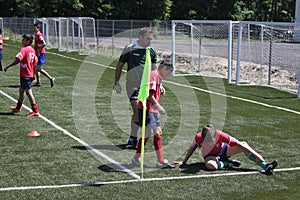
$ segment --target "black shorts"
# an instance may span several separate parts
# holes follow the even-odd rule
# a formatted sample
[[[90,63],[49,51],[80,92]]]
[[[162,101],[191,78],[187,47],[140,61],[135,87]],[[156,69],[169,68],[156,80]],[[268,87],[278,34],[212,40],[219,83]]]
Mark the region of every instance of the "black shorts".
[[[132,101],[137,101],[138,99],[139,90],[140,84],[139,82],[131,81],[127,81],[126,84],[126,90],[128,97],[129,100]]]

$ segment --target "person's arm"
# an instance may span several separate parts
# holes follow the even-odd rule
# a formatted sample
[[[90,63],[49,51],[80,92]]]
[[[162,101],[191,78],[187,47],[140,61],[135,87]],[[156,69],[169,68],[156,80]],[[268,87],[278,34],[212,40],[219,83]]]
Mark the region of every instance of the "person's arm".
[[[188,150],[186,155],[184,159],[181,164],[184,164],[182,165],[186,164],[186,163],[192,155],[197,148],[198,146],[193,142]]]
[[[160,114],[164,114],[166,113],[165,110],[159,103],[155,98],[155,97],[152,91],[149,92],[149,97],[148,97],[153,105],[153,107],[154,107],[158,110]]]
[[[122,89],[121,85],[120,85],[119,81],[121,74],[124,64],[124,63],[119,61],[117,64],[115,74],[115,79],[114,88],[113,86],[114,90],[118,93],[121,93]]]
[[[15,60],[4,68],[4,71],[7,72],[7,71],[10,67],[15,65],[21,62],[20,61],[17,57]]]
[[[118,62],[116,67],[115,76],[115,84],[118,83],[119,83],[119,81],[121,74],[124,64],[123,62],[119,61]]]
[[[37,51],[36,53],[38,57],[39,56],[43,48],[46,47],[46,43],[44,39],[42,40],[41,40],[43,44],[41,46]]]

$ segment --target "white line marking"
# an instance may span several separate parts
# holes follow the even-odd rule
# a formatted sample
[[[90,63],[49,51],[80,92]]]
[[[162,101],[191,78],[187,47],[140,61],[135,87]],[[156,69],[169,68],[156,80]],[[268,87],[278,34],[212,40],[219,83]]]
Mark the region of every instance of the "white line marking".
[[[3,191],[18,191],[22,190],[43,189],[64,188],[74,187],[93,186],[109,185],[114,184],[120,184],[138,182],[162,181],[175,180],[193,179],[200,178],[220,177],[233,176],[245,175],[258,174],[262,172],[263,171],[253,171],[249,172],[234,172],[230,173],[214,174],[206,174],[190,176],[169,177],[158,178],[154,178],[127,180],[114,181],[104,182],[95,182],[76,184],[56,185],[34,186],[14,187],[0,188],[0,192]],[[300,167],[294,167],[296,168],[275,169],[274,172],[295,171],[300,170]]]
[[[106,159],[113,164],[137,179],[120,181],[104,182],[86,183],[80,184],[60,185],[46,186],[16,187],[4,188],[0,188],[0,191],[21,190],[35,189],[52,188],[74,187],[85,186],[100,185],[104,185],[120,183],[126,183],[144,181],[165,180],[186,179],[197,178],[212,177],[229,176],[240,175],[255,174],[260,173],[260,171],[248,172],[242,172],[219,174],[198,175],[194,176],[171,177],[159,178],[154,178],[144,179],[140,180],[140,176],[125,167],[91,146],[87,143],[71,134],[71,133],[64,129],[45,117],[41,115],[39,117],[54,127],[61,131],[65,134],[77,141],[81,144],[87,147],[87,149]],[[231,98],[260,105],[285,111],[297,114],[300,114],[300,112],[292,110],[277,106],[273,106],[268,104],[255,101],[238,97],[232,96],[210,91],[195,87],[181,84],[169,81],[165,81],[168,83],[197,90],[208,93],[222,96]],[[56,53],[48,52],[52,54],[70,59],[81,62],[84,62],[105,67],[111,69],[115,69],[115,68],[97,63],[82,60],[62,55]],[[285,171],[300,170],[300,166],[296,168],[278,169],[273,171]],[[16,103],[17,100],[0,90],[0,93],[10,99]],[[26,110],[31,111],[31,109],[23,104],[23,106]]]
[[[135,178],[140,178],[140,176],[135,173],[124,166],[116,161],[112,159],[98,150],[93,147],[84,141],[71,134],[71,133],[59,126],[52,121],[48,119],[42,115],[39,115],[39,117],[52,126],[57,129],[61,131],[66,135],[70,137],[86,147],[89,150],[93,152],[110,162],[117,167],[123,171],[129,174]],[[0,93],[4,96],[17,103],[17,100],[0,90]],[[22,107],[29,111],[31,111],[31,109],[25,105],[23,103]]]

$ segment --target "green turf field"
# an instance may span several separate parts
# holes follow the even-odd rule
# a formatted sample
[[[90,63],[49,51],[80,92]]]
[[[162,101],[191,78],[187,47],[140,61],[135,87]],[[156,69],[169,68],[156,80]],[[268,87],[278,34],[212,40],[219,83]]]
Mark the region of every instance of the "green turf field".
[[[161,101],[167,112],[167,116],[162,116],[164,138],[163,143],[165,157],[170,161],[183,159],[190,142],[203,125],[210,123],[237,138],[245,141],[268,160],[278,159],[279,165],[271,177],[259,172],[260,168],[241,154],[234,157],[242,162],[241,168],[227,169],[214,172],[208,171],[203,167],[203,160],[198,153],[194,153],[185,168],[156,170],[155,165],[155,157],[152,138],[146,145],[144,179],[139,181],[140,169],[131,167],[131,161],[134,151],[126,147],[129,132],[129,116],[131,112],[129,103],[125,94],[117,95],[112,91],[114,76],[113,59],[98,56],[79,56],[75,53],[59,53],[54,50],[48,50],[45,68],[57,80],[52,89],[48,80],[42,75],[42,87],[32,89],[40,111],[41,117],[28,117],[24,115],[30,111],[24,107],[21,113],[13,114],[10,110],[18,97],[19,77],[19,65],[14,66],[6,73],[0,72],[0,97],[1,143],[0,199],[143,199],[286,199],[300,199],[300,152],[298,146],[300,142],[300,101],[295,95],[270,88],[249,86],[240,87],[226,84],[226,80],[212,78],[190,77],[170,77],[164,84],[167,90]],[[2,62],[4,66],[12,61],[20,48],[20,43],[6,41]],[[42,137],[30,137],[26,135],[33,130],[40,132]],[[28,99],[25,95],[24,105],[30,107]]]

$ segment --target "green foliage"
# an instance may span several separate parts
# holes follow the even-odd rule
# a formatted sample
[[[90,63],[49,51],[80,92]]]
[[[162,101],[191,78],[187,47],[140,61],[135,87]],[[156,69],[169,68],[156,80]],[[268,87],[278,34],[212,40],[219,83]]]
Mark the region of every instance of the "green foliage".
[[[45,0],[41,1],[35,0],[20,0],[12,1],[0,0],[0,16],[5,17],[11,17],[15,16],[20,17],[63,17],[82,16],[93,17],[99,19],[108,19],[153,20],[172,20],[170,19],[183,20],[193,19],[198,20],[240,20],[263,21],[275,21],[290,22],[294,20],[295,14],[295,4],[296,0],[268,0],[264,1],[260,0],[253,1],[229,0],[178,0],[174,1],[168,0],[138,0],[134,1],[130,0],[67,0],[63,1],[57,0]]]
[[[234,5],[234,9],[231,15],[229,16],[234,20],[241,21],[246,20],[244,21],[249,20],[251,20],[252,19],[254,15],[254,11],[250,10],[249,9],[245,3],[243,2],[245,1],[236,1]]]

